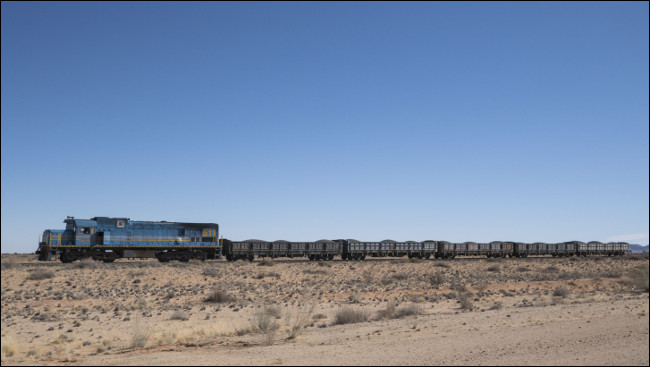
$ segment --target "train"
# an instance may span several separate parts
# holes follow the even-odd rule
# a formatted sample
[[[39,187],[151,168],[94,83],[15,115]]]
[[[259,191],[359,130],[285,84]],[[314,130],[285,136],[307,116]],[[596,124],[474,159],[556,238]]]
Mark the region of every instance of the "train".
[[[176,261],[187,262],[193,259],[204,260],[224,258],[229,261],[243,260],[252,261],[257,257],[266,258],[306,258],[310,260],[332,260],[338,256],[343,260],[363,260],[369,257],[404,257],[422,259],[453,259],[459,256],[485,256],[489,258],[504,257],[525,258],[529,256],[545,256],[560,257],[598,255],[603,256],[620,256],[630,252],[629,244],[624,242],[603,243],[596,241],[587,242],[573,241],[558,243],[525,243],[510,241],[495,241],[487,243],[468,242],[458,243],[431,240],[402,242],[391,240],[376,242],[351,239],[320,240],[313,242],[295,242],[280,240],[272,242],[254,239],[242,241],[233,241],[219,237],[219,226],[215,223],[198,223],[155,221],[136,221],[126,218],[95,217],[90,219],[77,219],[68,216],[64,221],[67,227],[63,230],[47,229],[42,233],[36,253],[39,260],[46,261],[58,258],[65,263],[88,258],[109,263],[121,258],[155,258],[162,262]]]

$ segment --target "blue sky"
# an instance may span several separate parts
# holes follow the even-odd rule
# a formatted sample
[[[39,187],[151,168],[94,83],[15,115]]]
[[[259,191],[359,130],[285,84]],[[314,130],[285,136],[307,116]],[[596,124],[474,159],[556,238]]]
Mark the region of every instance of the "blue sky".
[[[649,220],[649,40],[648,3],[61,3],[3,2],[1,16],[1,138],[2,252],[34,252],[40,234],[45,228],[63,228],[64,217],[123,216],[138,220],[219,222],[222,236],[232,239],[309,240],[344,238],[371,240],[523,241],[616,240],[648,244]]]

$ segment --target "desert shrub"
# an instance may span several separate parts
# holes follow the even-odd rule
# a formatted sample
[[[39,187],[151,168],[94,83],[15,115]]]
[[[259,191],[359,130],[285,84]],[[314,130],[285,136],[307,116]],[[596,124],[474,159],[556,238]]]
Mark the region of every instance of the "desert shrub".
[[[443,274],[440,272],[435,272],[437,273],[429,274],[429,281],[432,285],[437,286],[439,286],[445,282],[445,278]]]
[[[388,302],[385,309],[378,311],[377,318],[381,320],[382,319],[392,319],[396,312],[396,307],[395,302],[391,301],[389,302]]]
[[[472,294],[468,292],[467,293],[463,293],[459,295],[459,300],[461,307],[461,309],[469,311],[471,311],[474,309],[474,305],[472,299]]]
[[[500,310],[503,306],[502,302],[498,301],[497,301],[488,309],[491,310]]]
[[[370,317],[369,312],[361,309],[355,308],[346,307],[339,310],[335,315],[334,325],[340,325],[358,323],[363,322],[367,322]]]
[[[218,289],[219,290],[215,290],[203,301],[207,302],[212,303],[226,303],[233,302],[237,299],[236,298],[228,293],[222,290]]]
[[[4,254],[2,259],[1,266],[1,270],[7,270],[16,268],[18,265],[16,261],[13,257],[7,257],[5,258]]]
[[[74,263],[69,264],[69,267],[77,269],[93,269],[97,268],[100,264],[98,262],[91,258],[86,258]]]
[[[15,356],[17,352],[17,349],[13,339],[6,338],[8,339],[3,338],[2,340],[1,353],[2,358]],[[4,360],[3,363],[5,362]]]
[[[276,305],[268,305],[270,306],[266,306],[263,310],[265,313],[273,317],[277,317],[281,316],[282,312],[282,310],[280,306]]]
[[[394,315],[394,318],[400,318],[408,316],[416,315],[420,315],[424,313],[424,310],[422,306],[418,304],[413,303],[408,305],[397,308],[397,309]]]
[[[554,290],[553,295],[554,296],[558,297],[565,298],[570,294],[570,292],[567,288],[559,286]]]
[[[361,295],[357,292],[353,292],[348,298],[349,302],[352,303],[361,303]]]
[[[393,283],[393,278],[389,277],[383,277],[381,281],[382,285],[388,285]]]
[[[439,267],[445,268],[449,268],[452,266],[449,263],[440,261],[436,261],[438,262],[434,262],[434,266]]]
[[[37,269],[33,271],[32,271],[27,278],[29,280],[40,280],[53,278],[56,274],[54,272],[46,269]]]
[[[269,258],[263,258],[261,262],[258,263],[258,266],[275,266],[276,264],[273,259]]]
[[[259,332],[264,335],[266,344],[269,345],[273,344],[275,340],[275,336],[280,326],[278,323],[273,320],[273,315],[276,311],[276,309],[268,307],[264,307],[254,314],[253,328]],[[280,313],[279,309],[277,313]]]
[[[527,272],[531,270],[528,267],[524,266],[520,266],[517,268],[517,272]]]
[[[289,327],[289,334],[287,339],[291,340],[295,339],[302,333],[303,329],[312,323],[311,319],[316,305],[314,302],[310,308],[304,311],[300,311],[296,314],[287,313],[286,322]]]
[[[399,281],[408,279],[409,277],[410,276],[406,273],[396,273],[392,275],[392,278]]]
[[[621,271],[617,270],[607,270],[599,273],[599,276],[606,278],[619,278],[623,275]]]
[[[327,275],[328,273],[328,271],[324,269],[306,269],[302,272],[306,274],[317,275]]]
[[[640,290],[642,291],[649,292],[649,268],[647,264],[630,269],[630,277],[632,281],[632,284],[636,290]]]
[[[459,292],[463,292],[467,291],[467,289],[465,285],[458,280],[454,280],[453,282],[452,280],[450,287],[451,289]]]
[[[146,332],[143,331],[140,326],[139,320],[137,320],[135,326],[134,333],[131,340],[130,347],[131,349],[142,348],[145,346],[149,338]]]
[[[501,270],[499,266],[497,265],[493,265],[489,267],[488,266],[487,271],[492,272],[500,272]]]
[[[318,266],[325,267],[330,267],[333,265],[329,262],[324,260],[319,260],[318,262]]]
[[[543,269],[542,270],[543,273],[557,273],[560,269],[555,266],[549,266]]]
[[[638,261],[643,260],[647,260],[649,259],[649,255],[650,254],[647,252],[642,253],[625,254],[624,256],[615,257],[615,259],[627,260]]]
[[[179,311],[174,312],[170,318],[170,320],[178,320],[185,321],[189,319],[189,316],[184,312],[179,310]]]
[[[219,275],[219,271],[216,268],[210,267],[203,269],[203,275],[205,276],[216,277]]]

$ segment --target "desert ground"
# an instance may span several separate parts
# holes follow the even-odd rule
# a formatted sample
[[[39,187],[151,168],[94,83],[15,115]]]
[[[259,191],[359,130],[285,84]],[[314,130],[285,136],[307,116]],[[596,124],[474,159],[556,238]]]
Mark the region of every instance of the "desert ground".
[[[363,261],[309,261],[305,259],[279,259],[229,263],[224,260],[162,264],[154,260],[119,260],[109,265],[88,260],[67,264],[35,261],[35,255],[2,255],[2,365],[373,365],[649,365],[648,334],[648,254],[618,257],[497,259],[473,258],[446,260],[370,259]]]

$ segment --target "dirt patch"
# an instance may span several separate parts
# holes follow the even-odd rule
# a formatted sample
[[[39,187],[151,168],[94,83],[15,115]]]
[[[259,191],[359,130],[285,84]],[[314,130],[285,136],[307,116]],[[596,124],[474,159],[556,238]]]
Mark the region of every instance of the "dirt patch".
[[[556,259],[552,258],[500,259],[493,261],[476,258],[445,260],[408,261],[372,259],[361,262],[336,261],[316,263],[300,259],[274,260],[271,268],[259,268],[258,263],[214,261],[160,264],[155,261],[119,260],[112,264],[98,263],[79,265],[35,262],[34,256],[2,255],[2,365],[71,363],[76,364],[378,364],[599,364],[648,365],[648,327],[647,258]],[[347,314],[354,323],[336,322]]]

